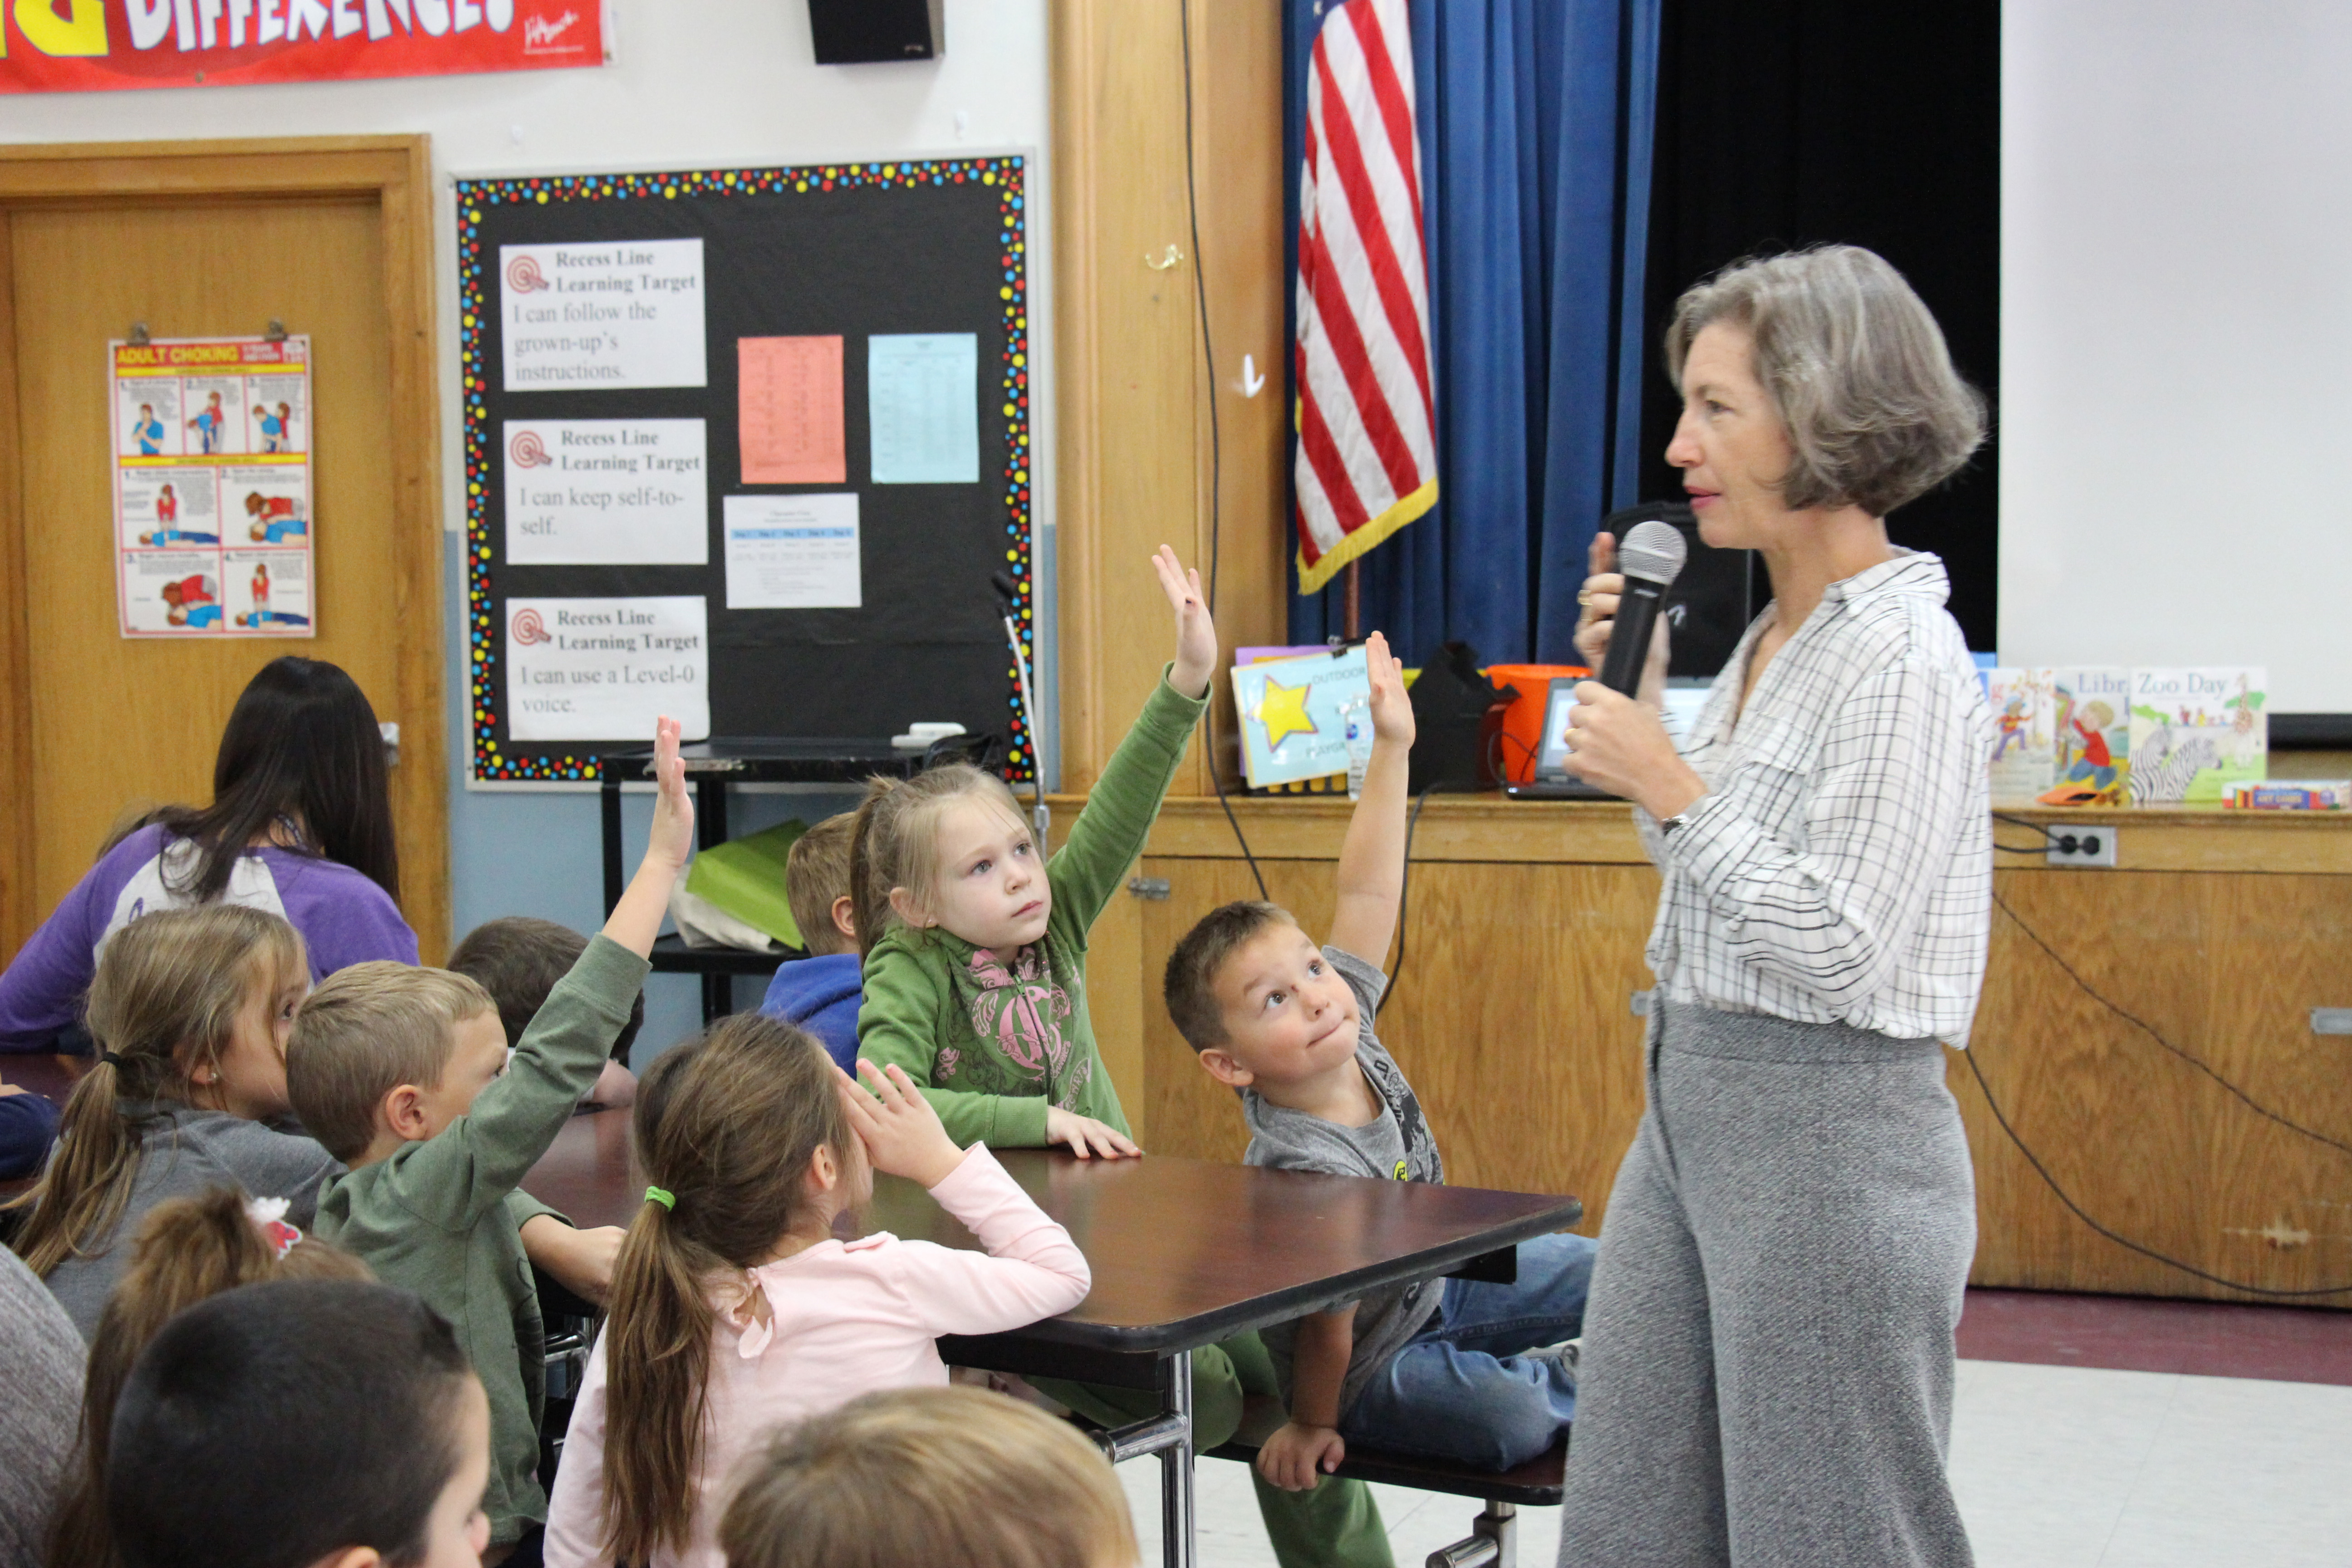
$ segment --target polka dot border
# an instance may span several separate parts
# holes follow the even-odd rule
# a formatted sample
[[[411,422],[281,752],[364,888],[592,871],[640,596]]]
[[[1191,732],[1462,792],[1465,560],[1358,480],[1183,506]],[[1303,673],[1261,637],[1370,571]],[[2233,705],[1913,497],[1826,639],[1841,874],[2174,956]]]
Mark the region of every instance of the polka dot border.
[[[496,206],[700,197],[820,199],[854,191],[979,184],[999,193],[1001,281],[998,289],[1006,336],[998,379],[1008,435],[1002,482],[1007,568],[1015,586],[1014,616],[1024,656],[1035,669],[1035,576],[1032,556],[1031,407],[1026,252],[1025,158],[1003,157],[461,181],[456,184],[460,292],[460,392],[464,430],[466,502],[466,609],[474,776],[486,781],[578,782],[595,778],[593,755],[509,755],[497,742],[496,674],[499,652],[489,578],[498,546],[490,535],[488,498],[498,453],[486,403],[485,339],[491,316],[488,289],[496,264],[483,256],[480,226],[485,212]],[[1024,783],[1034,776],[1034,749],[1022,711],[1017,668],[1007,664],[1007,777]]]

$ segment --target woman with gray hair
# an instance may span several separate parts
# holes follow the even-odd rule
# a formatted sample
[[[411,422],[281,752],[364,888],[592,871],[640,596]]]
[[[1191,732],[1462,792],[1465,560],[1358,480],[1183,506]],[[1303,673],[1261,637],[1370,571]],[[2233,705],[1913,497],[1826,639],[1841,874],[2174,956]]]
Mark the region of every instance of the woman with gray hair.
[[[1967,1565],[1971,1552],[1946,1479],[1956,1330],[1975,1237],[1971,1167],[1939,1047],[1964,1043],[1982,981],[1990,891],[1987,711],[1938,560],[1890,544],[1885,516],[1958,470],[1983,437],[1982,401],[1957,376],[1935,321],[1895,268],[1867,249],[1831,247],[1736,265],[1682,297],[1664,344],[1685,405],[1666,458],[1681,469],[1706,542],[1760,552],[1775,595],[1729,659],[1679,749],[1662,726],[1663,635],[1636,700],[1587,682],[1572,719],[1573,765],[1584,777],[1630,799],[1663,889],[1647,958],[1656,976],[1646,1050],[1647,1109],[1610,1195],[1588,1312],[1562,1530],[1562,1567]],[[1623,588],[1606,534],[1595,542],[1578,647],[1598,664]]]

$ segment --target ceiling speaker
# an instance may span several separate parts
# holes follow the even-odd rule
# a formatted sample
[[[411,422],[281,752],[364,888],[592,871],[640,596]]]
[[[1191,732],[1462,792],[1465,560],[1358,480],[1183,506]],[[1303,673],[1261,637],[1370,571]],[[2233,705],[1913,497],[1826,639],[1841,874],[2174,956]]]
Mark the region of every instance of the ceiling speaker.
[[[944,55],[943,0],[808,0],[816,64],[831,65],[931,59]]]

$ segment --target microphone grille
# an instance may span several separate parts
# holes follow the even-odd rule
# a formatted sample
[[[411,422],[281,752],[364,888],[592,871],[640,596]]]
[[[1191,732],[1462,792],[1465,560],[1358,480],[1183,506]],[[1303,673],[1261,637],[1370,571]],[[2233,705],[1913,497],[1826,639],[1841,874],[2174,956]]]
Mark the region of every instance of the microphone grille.
[[[1686,562],[1687,545],[1682,533],[1671,524],[1661,521],[1645,521],[1635,525],[1625,535],[1618,550],[1619,568],[1623,574],[1642,578],[1664,585],[1672,584]]]

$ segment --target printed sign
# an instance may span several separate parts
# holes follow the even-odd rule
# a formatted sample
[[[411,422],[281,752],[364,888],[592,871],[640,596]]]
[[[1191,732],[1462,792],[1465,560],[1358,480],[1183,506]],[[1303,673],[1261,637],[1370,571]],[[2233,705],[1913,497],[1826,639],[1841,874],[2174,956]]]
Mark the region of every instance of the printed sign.
[[[504,423],[506,560],[518,564],[636,563],[705,564],[709,559],[705,420],[694,419],[509,420]]]
[[[505,603],[509,732],[515,741],[643,741],[662,715],[677,719],[687,741],[707,739],[709,731],[707,605],[702,595],[635,597],[509,598]]]
[[[124,637],[314,637],[310,344],[305,335],[282,338],[192,339],[110,343],[119,621]]]
[[[703,241],[698,238],[586,245],[511,245],[499,247],[505,390],[510,392],[706,386]]]
[[[21,0],[0,21],[0,92],[84,91],[417,76],[602,66],[609,61],[605,0]]]
[[[857,494],[846,493],[728,496],[723,503],[728,609],[856,608],[862,606],[862,561]]]

